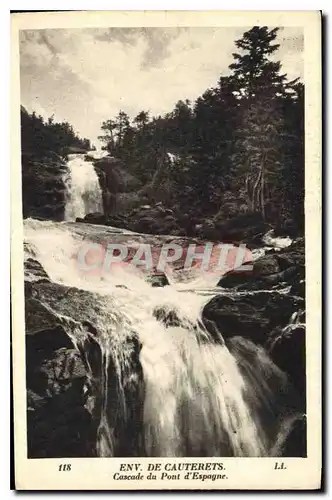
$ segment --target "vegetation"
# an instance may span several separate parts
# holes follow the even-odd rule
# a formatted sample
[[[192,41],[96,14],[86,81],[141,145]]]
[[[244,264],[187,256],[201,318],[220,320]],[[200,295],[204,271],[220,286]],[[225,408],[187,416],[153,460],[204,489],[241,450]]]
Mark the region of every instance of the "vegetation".
[[[145,183],[151,181],[161,158],[168,152],[173,153],[177,159],[170,168],[171,188],[170,203],[186,214],[229,217],[248,212],[259,212],[263,219],[277,225],[289,220],[301,232],[303,228],[304,194],[304,86],[297,80],[289,81],[286,75],[281,72],[281,63],[271,59],[279,46],[275,41],[279,29],[254,26],[235,42],[237,50],[228,76],[221,76],[215,87],[209,89],[194,102],[179,101],[172,111],[162,116],[150,117],[149,112],[143,110],[131,121],[124,111],[103,123],[101,139],[109,153],[123,159],[129,171]]]
[[[74,131],[72,126],[67,122],[58,123],[54,121],[54,116],[50,117],[48,120],[44,120],[42,116],[37,116],[35,112],[29,114],[25,108],[21,105],[21,142],[22,154],[34,157],[38,159],[52,155],[54,153],[63,157],[70,152],[71,148],[77,148],[87,151],[91,149],[90,141],[86,138],[80,139]]]

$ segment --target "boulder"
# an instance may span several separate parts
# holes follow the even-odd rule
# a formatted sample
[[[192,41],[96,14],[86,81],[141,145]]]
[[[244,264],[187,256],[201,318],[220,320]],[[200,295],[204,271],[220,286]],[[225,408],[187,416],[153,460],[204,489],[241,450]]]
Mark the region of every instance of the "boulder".
[[[290,289],[290,294],[293,295],[301,297],[304,299],[305,297],[305,287],[306,287],[304,278],[302,279],[292,285]]]
[[[153,226],[154,226],[156,222],[154,218],[148,215],[145,216],[130,222],[130,228],[135,231],[144,233],[146,232],[150,233]]]
[[[236,288],[239,290],[254,290],[269,289],[275,287],[281,286],[285,287],[290,285],[295,286],[302,281],[305,273],[305,266],[304,243],[302,239],[295,242],[287,248],[282,249],[278,252],[267,253],[253,262],[253,270],[244,271],[235,269],[228,272],[219,280],[218,285],[224,288]]]
[[[277,273],[281,270],[280,269],[277,257],[275,254],[267,254],[258,259],[254,264],[253,269],[253,275],[259,277],[270,275]]]
[[[109,428],[114,430],[114,450],[118,455],[129,456],[133,453],[138,453],[141,424],[141,413],[142,399],[139,395],[142,382],[142,377],[139,356],[140,347],[134,337],[123,340],[127,343],[127,351],[131,357],[127,362],[133,366],[128,372],[119,373],[113,360],[112,353],[106,358],[101,347],[106,328],[108,335],[112,335],[112,329],[125,322],[119,311],[110,311],[109,299],[94,293],[53,283],[47,279],[27,281],[25,289],[26,339],[26,375],[28,394],[28,456],[31,458],[96,456],[100,453],[98,431],[104,398],[108,399],[107,415]],[[119,383],[124,391],[124,403],[127,407],[127,420],[118,409],[123,403],[118,391]],[[105,389],[103,379],[103,365],[108,374],[108,384]],[[130,325],[122,325],[130,335]],[[27,272],[32,265],[28,261]],[[33,263],[33,270],[38,266]]]
[[[283,328],[277,328],[271,332],[266,340],[266,346],[271,357],[275,364],[283,370],[289,377],[299,394],[303,395],[304,406],[303,410],[305,411],[306,374],[306,362],[305,339],[305,328],[304,324],[291,324]]]
[[[301,271],[304,277],[305,259],[305,245],[304,238],[299,238],[293,242],[290,246],[285,248],[281,250],[277,253],[277,257],[279,262],[279,265],[282,270],[287,268],[291,266],[297,266]]]
[[[216,285],[224,288],[234,288],[246,286],[250,287],[254,281],[252,274],[252,270],[241,271],[234,269],[224,274]],[[252,264],[250,263],[244,263],[247,264]]]
[[[278,456],[287,457],[307,457],[307,425],[306,414],[301,414],[290,423],[288,431],[283,441],[280,445],[278,451]]]
[[[100,180],[100,183],[103,191],[107,191],[114,194],[121,193],[127,193],[131,191],[139,189],[141,185],[140,181],[135,176],[131,174],[123,161],[119,158],[110,156],[106,156],[98,159],[94,159],[93,163]]]
[[[150,283],[152,287],[163,287],[169,285],[169,282],[166,275],[163,273],[155,273],[157,274],[152,274],[147,277],[146,280],[146,281]]]
[[[48,275],[40,263],[36,260],[32,258],[28,257],[24,262],[24,266],[25,278],[28,282],[44,280],[49,280],[49,276]]]
[[[278,292],[272,293],[262,291],[262,292],[239,294],[233,296],[225,295],[219,295],[215,297],[205,305],[202,314],[203,322],[209,331],[209,325],[205,320],[213,321],[224,338],[230,338],[236,336],[240,336],[249,339],[255,343],[263,344],[267,341],[269,333],[273,331],[276,327],[283,327],[287,325],[292,314],[300,309],[303,305],[303,300],[297,297],[292,297]]]
[[[181,326],[181,322],[175,310],[171,310],[164,307],[157,307],[153,312],[154,317],[159,321],[163,323],[166,327],[177,327]]]
[[[92,154],[87,154],[84,156],[84,160],[88,162],[93,162],[95,161],[95,157],[93,156],[90,155]]]
[[[84,385],[86,372],[80,356],[57,316],[49,311],[42,302],[33,296],[37,286],[51,286],[50,282],[40,282],[29,284],[26,288],[25,312],[26,316],[26,377],[28,392],[27,396],[28,412],[28,457],[33,458],[94,456],[93,432],[94,425],[90,415],[85,408]]]
[[[251,242],[260,243],[262,237],[270,227],[263,219],[261,214],[257,212],[251,212],[249,213],[244,213],[226,220],[215,218],[214,221],[214,226],[218,231],[220,241],[234,243],[238,243],[243,242],[247,244]]]
[[[65,182],[66,175],[68,175],[68,168],[64,159],[56,155],[49,151],[49,155],[38,159],[31,155],[27,154],[22,154],[22,190],[23,216],[60,221],[64,220],[65,206],[65,195],[66,191]]]
[[[175,221],[175,219],[173,215],[166,215],[168,216],[164,217],[164,221],[166,222],[171,221]]]
[[[107,221],[107,217],[103,214],[99,212],[94,212],[96,213],[91,213],[87,214],[84,218],[84,222],[87,222],[93,224],[97,224],[106,225]]]

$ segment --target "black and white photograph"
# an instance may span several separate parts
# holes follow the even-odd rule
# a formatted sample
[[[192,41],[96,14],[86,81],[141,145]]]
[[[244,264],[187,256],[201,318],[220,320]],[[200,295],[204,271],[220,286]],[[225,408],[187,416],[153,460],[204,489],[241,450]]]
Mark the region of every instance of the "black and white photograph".
[[[255,17],[243,14],[242,25],[140,25],[19,28],[19,148],[24,270],[24,361],[26,440],[25,457],[31,463],[38,459],[57,459],[55,468],[69,478],[75,458],[124,458],[109,476],[109,489],[126,488],[125,482],[155,480],[158,488],[177,488],[176,481],[188,480],[188,489],[226,489],[229,476],[227,458],[272,458],[271,469],[282,475],[289,458],[308,458],[308,350],[306,320],[308,312],[307,247],[307,181],[305,43],[304,27],[300,23],[252,22]],[[310,330],[310,338],[319,338],[320,332]],[[321,21],[312,11],[314,27]]]

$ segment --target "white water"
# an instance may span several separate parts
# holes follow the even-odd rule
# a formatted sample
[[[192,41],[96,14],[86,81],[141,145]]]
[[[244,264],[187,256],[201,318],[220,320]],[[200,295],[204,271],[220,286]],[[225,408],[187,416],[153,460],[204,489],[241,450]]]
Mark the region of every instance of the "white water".
[[[264,235],[262,239],[263,243],[269,247],[272,247],[279,250],[287,247],[291,245],[292,244],[292,240],[289,236],[283,237],[274,237],[274,231],[275,230],[271,229]]]
[[[153,289],[140,274],[120,271],[113,275],[89,276],[83,273],[76,264],[75,255],[82,242],[83,238],[73,225],[62,223],[44,222],[28,219],[25,223],[25,236],[33,255],[43,266],[52,281],[92,292],[94,297],[91,309],[96,303],[99,313],[93,320],[99,335],[98,339],[103,355],[103,381],[100,388],[103,401],[97,438],[97,448],[99,456],[110,456],[114,454],[113,429],[107,417],[107,367],[111,359],[115,366],[119,383],[118,391],[121,395],[123,420],[126,416],[123,388],[121,383],[123,373],[130,371],[130,351],[127,340],[135,336],[141,344],[140,361],[143,371],[145,391],[144,404],[144,445],[146,456],[268,456],[275,445],[284,422],[274,397],[286,385],[285,377],[272,363],[262,350],[247,341],[232,346],[231,352],[224,342],[214,343],[198,321],[202,307],[211,298],[192,290],[185,290],[182,284]],[[176,312],[182,326],[167,328],[152,315],[156,307]],[[68,332],[77,345],[77,331]],[[270,426],[264,425],[267,419]]]
[[[65,220],[74,222],[77,217],[83,218],[87,213],[99,212],[103,213],[102,196],[101,189],[99,183],[98,177],[96,173],[92,162],[83,160],[85,155],[79,154],[69,155],[68,165],[69,173],[69,177],[65,179],[65,183],[67,191],[67,201],[65,211]]]
[[[124,379],[135,381],[137,401],[143,398],[143,449],[136,452],[152,456],[263,456],[276,455],[283,441],[282,430],[289,427],[287,423],[294,415],[287,415],[278,402],[278,394],[283,391],[286,384],[286,378],[269,359],[264,350],[243,339],[232,339],[226,345],[219,331],[219,342],[215,343],[203,326],[200,318],[202,307],[221,290],[216,288],[217,276],[187,276],[180,271],[169,274],[171,286],[153,288],[138,269],[118,269],[112,273],[86,273],[79,267],[76,256],[80,247],[88,241],[102,243],[120,233],[131,246],[136,237],[133,233],[97,226],[29,220],[25,220],[26,256],[38,260],[52,281],[75,289],[56,300],[46,296],[40,299],[45,307],[58,318],[78,349],[84,354],[90,333],[82,324],[87,319],[98,334],[93,340],[98,343],[101,352],[100,367],[101,378],[94,385],[101,403],[98,415],[99,424],[96,439],[96,449],[99,456],[112,456],[116,453],[117,413],[125,423],[128,417]],[[66,182],[67,190],[66,221],[72,221],[91,212],[102,212],[102,196],[97,176],[92,163],[84,160],[84,155],[71,155],[68,164],[70,175]],[[144,391],[140,391],[140,379],[132,364],[134,340],[141,345],[139,360],[143,371]],[[154,316],[157,308],[177,315],[179,326],[168,327]],[[110,384],[117,385],[110,392],[117,395],[116,412],[109,389]],[[87,378],[94,379],[96,367],[91,365]],[[93,411],[96,398],[95,394],[86,405]],[[109,376],[111,366],[116,378]],[[94,157],[100,157],[99,152],[93,152]],[[91,293],[82,296],[81,290]]]

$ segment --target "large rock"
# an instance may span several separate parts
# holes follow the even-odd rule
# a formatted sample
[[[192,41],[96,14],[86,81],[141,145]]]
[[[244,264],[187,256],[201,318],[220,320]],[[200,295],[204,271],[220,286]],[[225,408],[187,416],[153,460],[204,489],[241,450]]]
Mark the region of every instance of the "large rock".
[[[156,274],[152,274],[147,277],[147,281],[151,284],[152,287],[163,287],[169,285],[169,282],[167,276],[163,273],[154,273]]]
[[[156,206],[142,205],[126,213],[112,214],[105,214],[95,213],[87,214],[84,219],[79,218],[76,222],[86,222],[117,227],[144,234],[167,235],[186,235],[185,231],[181,230],[180,225],[174,215],[170,213],[160,205]],[[119,196],[123,196],[125,193],[120,193]]]
[[[298,391],[303,397],[304,404],[303,411],[305,411],[306,377],[306,353],[305,346],[306,334],[304,324],[291,324],[283,328],[278,328],[269,334],[266,345],[271,358],[289,377]]]
[[[277,254],[278,261],[281,269],[287,269],[288,267],[295,266],[299,268],[304,277],[305,259],[305,243],[304,238],[299,238],[293,242],[292,245],[281,250]]]
[[[103,214],[99,212],[94,212],[96,213],[91,213],[87,214],[84,218],[84,222],[87,222],[93,224],[97,224],[106,225],[107,223],[107,217]]]
[[[111,309],[108,297],[51,282],[41,267],[29,257],[26,268],[28,280],[25,289],[26,339],[26,374],[28,393],[28,456],[32,458],[90,456],[103,454],[128,456],[139,453],[141,425],[142,388],[142,378],[139,356],[140,347],[130,326],[118,311]],[[118,371],[118,362],[113,359],[112,336],[118,328],[123,328],[129,337],[124,336],[125,350],[129,356],[127,362],[132,368],[128,371]],[[107,397],[107,418],[100,435],[101,410]],[[107,441],[108,435],[113,435],[111,442]],[[108,344],[109,356],[104,355]],[[127,420],[123,413],[127,407]]]
[[[34,296],[33,290],[44,282],[39,282],[26,285],[26,300],[25,304],[26,318],[26,376],[28,392],[28,457],[33,458],[41,458],[70,456],[94,456],[94,423],[85,407],[85,398],[83,390],[86,376],[86,372],[80,356],[59,318]]]
[[[153,312],[154,317],[159,321],[163,323],[166,327],[177,327],[181,326],[181,321],[178,316],[177,311],[173,309],[169,309],[165,307],[157,307]]]
[[[243,271],[234,269],[226,274],[219,280],[218,285],[225,288],[236,288],[239,290],[252,290],[269,289],[273,287],[294,285],[294,295],[297,290],[297,285],[303,280],[305,273],[305,264],[304,239],[299,239],[290,246],[279,251],[280,252],[269,253],[261,257],[254,261],[252,271]]]
[[[29,282],[32,281],[49,280],[49,276],[48,275],[40,263],[36,260],[28,256],[24,262],[25,279]]]
[[[105,156],[101,158],[94,159],[93,164],[99,179],[100,187],[101,185],[104,213],[108,216],[123,211],[127,203],[124,202],[123,195],[120,203],[120,194],[129,195],[129,206],[132,206],[134,196],[140,191],[141,184],[139,180],[129,172],[125,164],[121,159],[110,156]],[[138,199],[143,200],[143,195],[138,197]]]
[[[127,218],[127,227],[131,230],[142,233],[161,235],[163,234],[168,235],[178,235],[181,229],[179,224],[171,210],[164,208],[160,202],[158,205],[143,205],[132,211]]]
[[[270,226],[264,221],[261,214],[257,212],[252,213],[247,213],[236,216],[226,220],[216,218],[214,222],[215,228],[219,235],[218,238],[219,241],[234,243],[239,243],[241,242],[249,244],[251,242],[260,243],[262,237]]]
[[[50,152],[47,157],[36,159],[33,155],[22,154],[22,188],[23,216],[36,218],[49,219],[59,221],[64,220],[65,204],[65,178],[68,173],[68,169],[65,160],[54,153]]]
[[[289,426],[288,432],[285,436],[284,440],[280,444],[278,448],[278,456],[287,457],[307,457],[307,435],[306,414],[300,415],[291,422]]]
[[[269,333],[277,327],[283,327],[287,325],[292,314],[300,309],[303,305],[303,300],[299,298],[290,296],[280,293],[271,293],[262,291],[257,293],[237,294],[233,296],[227,295],[219,295],[213,298],[204,308],[202,314],[203,321],[208,320],[214,322],[224,338],[239,336],[250,339],[255,343],[263,344],[267,341]],[[206,325],[209,330],[209,323]]]
[[[305,287],[306,289],[305,281],[306,280],[302,279],[292,285],[290,289],[290,293],[291,295],[295,295],[300,297],[305,298]]]

